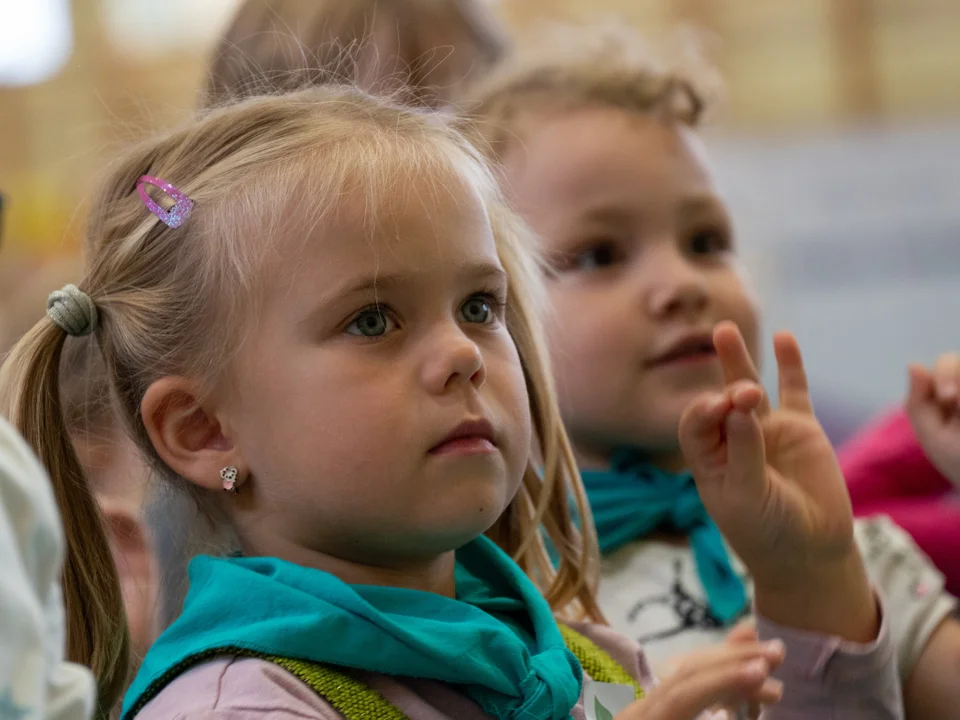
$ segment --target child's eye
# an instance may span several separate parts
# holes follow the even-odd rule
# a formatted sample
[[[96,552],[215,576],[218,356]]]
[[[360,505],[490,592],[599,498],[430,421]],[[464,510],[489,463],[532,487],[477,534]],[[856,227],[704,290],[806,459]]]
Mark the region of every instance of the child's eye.
[[[617,249],[613,243],[599,243],[588,248],[574,255],[571,263],[572,269],[583,271],[589,271],[611,266],[619,260]]]
[[[460,314],[464,322],[480,324],[486,324],[491,322],[497,318],[496,309],[499,303],[494,297],[486,294],[481,294],[472,296],[465,301],[461,307]]]
[[[355,318],[347,327],[345,331],[349,334],[365,337],[379,337],[394,329],[395,323],[383,309],[378,306],[360,311]]]
[[[716,230],[704,230],[696,233],[691,236],[689,242],[689,252],[694,255],[706,255],[722,253],[730,249],[730,243],[726,234]]]

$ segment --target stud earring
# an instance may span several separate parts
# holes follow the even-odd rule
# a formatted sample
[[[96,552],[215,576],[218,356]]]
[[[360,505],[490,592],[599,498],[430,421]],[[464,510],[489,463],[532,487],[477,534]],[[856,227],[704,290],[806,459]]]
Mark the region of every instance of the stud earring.
[[[224,491],[230,492],[237,494],[239,489],[236,485],[238,477],[238,471],[236,467],[232,466],[225,466],[220,472],[220,476],[222,480],[222,487]]]

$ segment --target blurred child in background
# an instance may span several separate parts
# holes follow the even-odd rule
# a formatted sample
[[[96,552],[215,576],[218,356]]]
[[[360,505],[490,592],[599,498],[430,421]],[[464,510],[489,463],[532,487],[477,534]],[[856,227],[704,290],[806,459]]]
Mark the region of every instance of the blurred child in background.
[[[960,593],[960,438],[960,356],[948,352],[938,359],[931,370],[918,365],[909,368],[909,391],[903,408],[871,424],[839,449],[839,457],[848,485],[855,513],[861,516],[886,514],[907,531],[945,575],[947,589],[954,594]]]
[[[759,305],[740,267],[732,221],[715,185],[697,129],[717,90],[717,77],[694,55],[668,60],[630,31],[607,28],[558,28],[536,41],[518,44],[515,53],[470,92],[466,106],[491,152],[500,160],[506,191],[543,243],[551,308],[548,332],[562,411],[581,467],[604,556],[599,600],[612,626],[642,641],[655,662],[722,640],[732,624],[751,610],[754,590],[705,508],[679,443],[680,416],[693,398],[726,382],[711,330],[721,320],[737,325],[756,364],[760,359]],[[910,717],[937,717],[960,704],[960,627],[950,616],[956,601],[943,593],[943,580],[903,533],[885,519],[859,524],[855,534],[873,579],[889,603]],[[780,441],[768,438],[768,452]]]
[[[347,81],[374,92],[388,94],[432,107],[445,107],[463,83],[480,75],[499,59],[506,47],[505,34],[484,0],[245,0],[213,53],[202,104],[216,105],[245,96],[300,89],[308,85]]]

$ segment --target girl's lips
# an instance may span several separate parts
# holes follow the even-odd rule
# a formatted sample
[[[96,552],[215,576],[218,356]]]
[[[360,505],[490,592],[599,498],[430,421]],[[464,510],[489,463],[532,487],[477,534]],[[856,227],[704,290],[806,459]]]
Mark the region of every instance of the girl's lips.
[[[497,447],[488,439],[477,436],[460,438],[442,443],[431,450],[430,453],[437,456],[452,455],[472,455],[493,453]]]
[[[716,358],[716,352],[711,333],[691,333],[678,338],[664,345],[662,349],[655,353],[647,363],[648,367],[656,367],[675,363],[702,362]]]
[[[484,418],[464,420],[438,443],[431,448],[429,452],[436,455],[459,454],[457,455],[486,453],[493,452],[496,448],[493,425]]]

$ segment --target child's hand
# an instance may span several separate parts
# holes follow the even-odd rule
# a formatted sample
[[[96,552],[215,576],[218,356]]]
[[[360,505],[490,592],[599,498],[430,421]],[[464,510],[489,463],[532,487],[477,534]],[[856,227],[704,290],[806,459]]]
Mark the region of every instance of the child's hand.
[[[735,625],[728,633],[723,642],[724,645],[732,645],[757,643],[759,638],[754,617],[748,617]],[[672,657],[657,667],[655,671],[661,678],[670,676],[676,672],[688,658],[687,654]]]
[[[853,538],[851,507],[844,480],[829,441],[813,413],[799,347],[790,333],[780,333],[773,339],[779,374],[779,408],[772,411],[759,384],[759,376],[736,325],[726,321],[715,328],[714,341],[727,383],[722,391],[706,393],[692,402],[680,421],[680,442],[706,508],[754,577],[758,610],[775,622],[864,642],[875,638],[878,614]]]
[[[734,715],[735,709],[747,704],[771,704],[780,700],[783,688],[781,682],[768,676],[783,663],[784,649],[781,642],[761,643],[753,641],[739,641],[688,654],[678,665],[676,670],[643,698],[616,715],[616,720],[694,720],[707,710],[718,707],[727,709]]]
[[[729,631],[723,642],[723,646],[755,646],[759,643],[759,639],[754,618],[750,617],[741,621]],[[659,673],[661,680],[668,679],[680,672],[692,662],[696,662],[702,651],[672,657],[660,666]],[[731,717],[742,718],[757,718],[760,714],[760,702],[754,698],[742,702],[737,712],[730,713]],[[719,720],[719,718],[711,718],[711,720]],[[778,685],[772,685],[776,689]]]
[[[932,373],[922,366],[914,365],[909,367],[910,384],[906,410],[915,433],[929,460],[953,483],[960,485],[960,355],[949,353],[939,357],[934,365]]]
[[[758,641],[758,635],[755,619],[751,616],[737,623],[728,633],[724,641],[726,644],[740,644]]]

